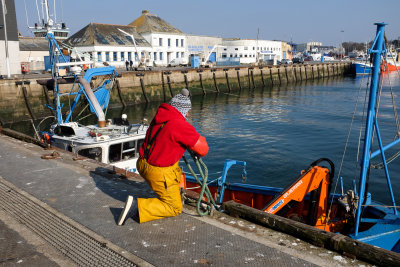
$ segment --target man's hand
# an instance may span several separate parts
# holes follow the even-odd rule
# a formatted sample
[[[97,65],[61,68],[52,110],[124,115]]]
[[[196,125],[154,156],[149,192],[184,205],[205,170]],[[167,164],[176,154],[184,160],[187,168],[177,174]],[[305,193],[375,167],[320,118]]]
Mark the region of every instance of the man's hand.
[[[189,148],[191,150],[197,154],[198,156],[203,157],[208,153],[209,149],[208,143],[206,142],[206,138],[202,136],[201,135],[194,146]]]

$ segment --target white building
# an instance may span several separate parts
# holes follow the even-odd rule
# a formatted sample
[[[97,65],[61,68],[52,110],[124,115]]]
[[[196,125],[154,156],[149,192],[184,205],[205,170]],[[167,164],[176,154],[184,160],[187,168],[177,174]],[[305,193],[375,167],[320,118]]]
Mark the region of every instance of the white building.
[[[49,55],[48,40],[42,37],[41,38],[27,37],[19,37],[19,50],[20,48],[19,58],[21,63],[25,63],[25,62],[29,64],[29,71],[42,71],[45,69],[44,58]]]
[[[0,75],[7,77],[8,75],[19,74],[21,73],[21,67],[19,59],[19,44],[16,17],[14,0],[5,0],[6,14],[3,14],[4,11],[0,1]],[[3,15],[5,18],[5,23],[3,22]],[[5,30],[8,32],[5,35]]]
[[[148,10],[143,10],[141,16],[128,25],[136,27],[137,32],[141,34],[145,38],[152,48],[151,58],[155,62],[157,66],[166,66],[172,60],[176,58],[188,58],[187,49],[187,39],[185,33],[174,27],[156,15],[150,14]]]
[[[271,61],[275,62],[282,59],[282,42],[280,41],[259,40],[249,39],[223,39],[222,45],[225,46],[222,53],[222,58],[240,58],[240,64],[249,64],[257,62],[261,60],[270,62]]]
[[[223,42],[221,37],[204,36],[196,35],[187,35],[187,47],[189,55],[194,55],[199,56],[199,62],[206,62],[208,61],[215,62],[217,58],[221,58],[223,50],[222,42]]]
[[[147,62],[147,65],[152,65],[152,50],[151,46],[141,35],[137,33],[135,27],[123,25],[113,25],[107,24],[91,23],[73,35],[65,41],[66,45],[76,48],[80,52],[89,54],[91,58],[95,63],[94,66],[102,66],[106,61],[110,66],[121,67],[125,67],[125,60],[133,61],[135,67],[139,66],[139,62]]]

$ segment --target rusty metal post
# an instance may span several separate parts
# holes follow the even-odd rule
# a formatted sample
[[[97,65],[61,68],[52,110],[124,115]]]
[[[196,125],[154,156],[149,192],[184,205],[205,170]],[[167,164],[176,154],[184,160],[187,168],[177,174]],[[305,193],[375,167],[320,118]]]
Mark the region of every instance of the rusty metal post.
[[[229,69],[223,69],[225,72],[226,81],[227,81],[228,92],[231,92],[231,87],[230,86],[228,72]]]
[[[171,72],[164,72],[165,75],[167,75],[167,81],[168,87],[172,98],[174,95],[171,87],[171,83],[169,74],[171,74]]]
[[[265,83],[263,75],[263,67],[259,67],[261,76],[262,83],[263,87],[265,87]]]
[[[189,86],[187,76],[188,71],[187,70],[184,70],[180,72],[184,74],[184,79],[186,87],[186,89],[189,89]]]
[[[214,84],[216,91],[217,92],[219,93],[220,92],[218,86],[217,87],[216,74],[215,73],[216,69],[211,69],[211,72],[213,72],[213,76]]]
[[[240,68],[235,68],[236,72],[237,70],[237,75],[238,83],[240,91],[242,90],[242,88],[240,78],[240,73],[239,72]]]
[[[123,98],[122,93],[120,88],[120,84],[118,79],[117,78],[115,83],[117,88],[118,95],[120,99],[121,103],[124,109],[126,106],[126,104]]]
[[[149,101],[148,97],[146,93],[144,82],[142,77],[144,76],[144,73],[137,73],[136,76],[139,77],[140,77],[140,82],[142,90],[146,103],[149,103]]]
[[[272,67],[269,67],[270,73],[271,84],[274,85],[274,82],[272,72]]]
[[[203,70],[199,69],[197,71],[199,74],[200,85],[202,89],[203,95],[207,94],[206,93],[203,83],[202,78],[202,74]]]
[[[249,68],[251,74],[251,78],[252,84],[252,86],[253,84],[252,89],[255,89],[254,74],[254,70],[253,72],[254,68],[252,67]],[[250,88],[250,85],[249,86]]]

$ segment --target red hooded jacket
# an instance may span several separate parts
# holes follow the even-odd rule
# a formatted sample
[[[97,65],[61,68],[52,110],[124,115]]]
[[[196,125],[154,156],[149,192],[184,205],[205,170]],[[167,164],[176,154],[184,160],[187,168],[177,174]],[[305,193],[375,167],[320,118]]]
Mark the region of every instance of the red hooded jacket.
[[[166,167],[171,166],[181,159],[184,153],[186,148],[193,148],[197,144],[199,140],[205,139],[200,136],[192,125],[188,123],[183,115],[179,111],[169,104],[163,103],[159,107],[155,116],[146,134],[145,141],[140,150],[140,158],[144,158],[144,154],[151,128],[151,139],[154,136],[163,123],[167,122],[156,137],[154,142],[152,145],[147,162],[151,165],[159,167]],[[207,148],[206,155],[208,151],[208,146],[206,142]]]

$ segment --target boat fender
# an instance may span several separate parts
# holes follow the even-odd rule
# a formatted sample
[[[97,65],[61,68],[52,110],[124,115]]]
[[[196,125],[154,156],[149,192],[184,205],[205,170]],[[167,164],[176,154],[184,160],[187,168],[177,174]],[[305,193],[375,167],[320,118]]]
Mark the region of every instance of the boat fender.
[[[49,134],[45,133],[44,133],[41,138],[41,142],[46,144],[50,144],[50,138]]]
[[[98,136],[96,137],[98,137],[102,135],[101,133],[96,133],[92,131],[90,131],[88,132],[89,136],[94,137]]]

